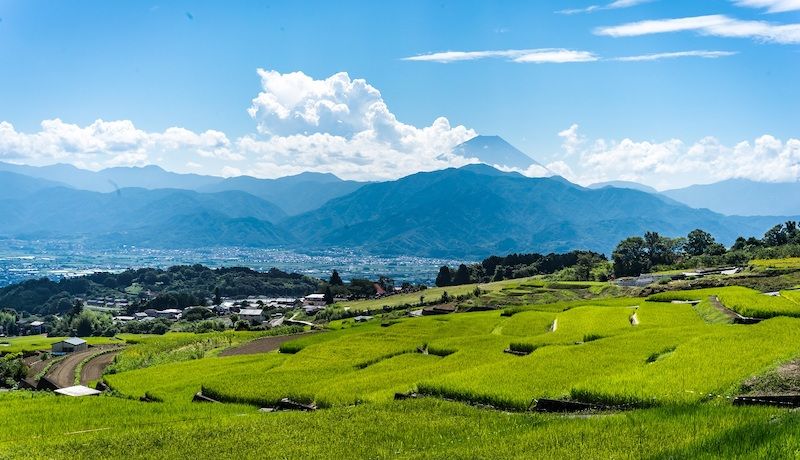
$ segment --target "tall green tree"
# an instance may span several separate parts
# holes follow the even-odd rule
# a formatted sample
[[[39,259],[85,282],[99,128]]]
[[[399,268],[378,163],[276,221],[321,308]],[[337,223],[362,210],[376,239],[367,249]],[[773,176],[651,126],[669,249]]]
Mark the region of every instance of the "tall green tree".
[[[452,281],[452,285],[461,285],[470,283],[470,272],[468,267],[464,264],[460,264],[458,268]]]
[[[641,237],[629,237],[619,243],[613,252],[612,257],[614,264],[614,273],[616,277],[625,276],[637,276],[649,270],[650,266],[650,260],[645,240]]]
[[[344,284],[337,270],[334,269],[332,272],[329,280],[329,284],[332,286],[341,286]]]
[[[688,234],[684,247],[684,251],[691,256],[697,256],[709,253],[709,251],[716,242],[714,238],[711,234],[700,229],[695,229]]]
[[[441,287],[446,286],[450,286],[452,283],[452,276],[450,268],[447,266],[441,266],[435,282],[436,286]]]
[[[324,299],[327,305],[330,305],[334,303],[334,300],[330,285],[327,285],[324,294]]]

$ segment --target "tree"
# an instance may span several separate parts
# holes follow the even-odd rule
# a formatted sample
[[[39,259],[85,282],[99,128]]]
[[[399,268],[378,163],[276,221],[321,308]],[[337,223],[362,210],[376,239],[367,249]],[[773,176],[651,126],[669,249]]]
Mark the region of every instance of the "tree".
[[[629,237],[619,243],[613,252],[612,257],[614,264],[614,274],[619,277],[622,276],[638,276],[642,273],[646,272],[650,267],[650,261],[645,240],[640,237]]]
[[[83,305],[80,301],[76,299],[69,313],[69,316],[74,317],[80,315],[83,311]]]
[[[448,266],[441,266],[435,282],[436,286],[440,287],[447,286],[451,285],[452,281],[452,277],[450,269]]]
[[[651,266],[663,264],[670,264],[674,262],[675,257],[673,240],[670,238],[661,236],[656,232],[646,232],[644,238]]]
[[[778,224],[766,232],[763,239],[764,244],[769,247],[780,246],[787,244],[789,240],[786,230],[785,231],[782,224]]]
[[[468,267],[464,264],[460,264],[458,268],[452,281],[452,285],[461,285],[470,283],[470,273]]]
[[[325,290],[324,294],[324,298],[327,305],[329,305],[333,304],[334,300],[331,290],[330,286],[328,285]]]
[[[73,323],[77,336],[84,337],[92,336],[94,331],[94,325],[92,319],[89,315],[82,314],[77,317],[77,321]]]
[[[222,304],[222,300],[220,295],[220,291],[219,287],[215,287],[214,291],[214,295],[213,304],[216,305],[220,305]]]
[[[332,286],[341,286],[344,284],[337,270],[334,269],[331,275],[329,280],[329,284]]]
[[[691,256],[697,256],[707,254],[709,250],[716,242],[712,235],[700,229],[696,229],[687,234],[687,239],[684,245],[684,251]]]

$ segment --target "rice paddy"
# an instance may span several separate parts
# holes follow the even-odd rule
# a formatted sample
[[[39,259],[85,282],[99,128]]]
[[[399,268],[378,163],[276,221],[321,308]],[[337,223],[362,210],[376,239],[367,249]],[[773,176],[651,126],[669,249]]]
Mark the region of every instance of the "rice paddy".
[[[0,431],[0,458],[196,457],[201,458],[285,457],[454,458],[578,458],[702,458],[708,456],[784,457],[797,455],[800,415],[777,408],[732,407],[731,400],[750,377],[767,374],[800,356],[800,307],[796,290],[770,296],[742,287],[667,292],[644,298],[597,295],[587,300],[564,295],[552,303],[520,303],[534,288],[586,292],[588,287],[575,284],[545,287],[540,280],[500,287],[490,295],[511,298],[506,309],[411,318],[391,315],[391,321],[373,320],[300,337],[282,344],[279,351],[224,357],[217,352],[265,333],[239,332],[124,337],[130,344],[103,378],[112,390],[108,396],[79,400],[22,392],[0,394],[0,417],[8,427]],[[614,410],[579,418],[531,412],[537,401],[545,397],[608,406]],[[765,319],[756,325],[735,325],[708,301],[712,295],[740,314],[760,313]],[[278,406],[283,398],[320,408],[313,412],[259,412],[258,408]],[[224,404],[198,404],[190,401],[199,392]],[[701,301],[675,304],[672,300]]]

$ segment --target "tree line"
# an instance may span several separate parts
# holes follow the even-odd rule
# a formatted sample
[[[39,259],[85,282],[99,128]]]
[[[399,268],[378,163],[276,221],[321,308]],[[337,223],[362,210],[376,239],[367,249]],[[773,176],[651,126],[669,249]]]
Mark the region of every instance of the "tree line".
[[[686,237],[670,238],[654,232],[647,232],[642,236],[634,236],[624,239],[617,245],[612,254],[613,268],[614,275],[618,277],[629,276],[638,276],[643,273],[662,270],[690,268],[702,266],[741,265],[757,258],[779,258],[800,256],[800,230],[796,221],[789,221],[776,225],[766,232],[762,238],[739,236],[730,248],[716,241],[713,235],[701,229],[696,229],[688,233]]]

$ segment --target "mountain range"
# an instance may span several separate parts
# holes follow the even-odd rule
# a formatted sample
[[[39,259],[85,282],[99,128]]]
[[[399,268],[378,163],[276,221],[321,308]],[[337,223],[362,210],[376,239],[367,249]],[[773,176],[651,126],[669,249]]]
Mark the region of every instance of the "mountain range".
[[[588,249],[609,253],[620,239],[652,230],[671,236],[681,236],[696,228],[706,229],[727,245],[738,236],[761,236],[769,227],[799,214],[797,184],[769,184],[733,181],[659,193],[653,189],[632,182],[614,182],[582,187],[558,176],[532,178],[480,164],[415,174],[394,181],[370,183],[342,180],[332,174],[308,173],[276,179],[259,179],[245,176],[230,178],[172,173],[155,166],[140,168],[114,168],[93,172],[66,165],[37,167],[0,164],[0,238],[35,239],[77,239],[107,248],[125,245],[159,248],[181,248],[214,246],[287,247],[305,249],[333,247],[360,248],[372,253],[459,257],[482,257],[489,254],[528,251],[544,252]],[[481,152],[486,163],[513,156],[499,137],[461,145]],[[726,214],[754,214],[747,217]]]

